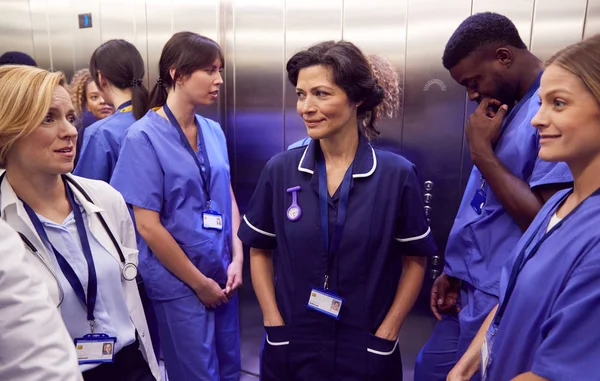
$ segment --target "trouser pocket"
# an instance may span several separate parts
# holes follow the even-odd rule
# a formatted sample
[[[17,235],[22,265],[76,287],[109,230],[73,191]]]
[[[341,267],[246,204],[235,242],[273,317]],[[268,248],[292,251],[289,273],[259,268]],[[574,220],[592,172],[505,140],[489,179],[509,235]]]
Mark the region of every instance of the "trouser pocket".
[[[369,380],[374,381],[402,381],[402,366],[399,348],[398,341],[392,341],[380,338],[374,335],[370,335],[369,340],[369,344],[367,350],[367,365]]]
[[[263,381],[287,381],[292,379],[289,376],[289,327],[285,326],[276,326],[274,327],[265,327],[266,334],[261,355],[260,378]]]

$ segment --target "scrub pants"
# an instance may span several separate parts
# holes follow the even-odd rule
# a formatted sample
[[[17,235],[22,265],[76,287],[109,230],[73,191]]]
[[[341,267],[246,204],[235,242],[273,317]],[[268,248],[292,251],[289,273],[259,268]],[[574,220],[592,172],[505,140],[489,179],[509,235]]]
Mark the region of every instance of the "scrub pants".
[[[179,381],[239,381],[241,371],[239,322],[237,293],[228,303],[215,309],[206,308],[201,302],[196,295],[165,301],[152,300],[158,323],[161,347],[166,369],[169,379]]]
[[[460,297],[461,310],[457,316],[443,316],[443,320],[437,323],[429,339],[420,352],[416,360],[414,377],[414,381],[445,381],[448,374],[466,351],[489,313],[498,302],[498,297],[481,291],[464,282]],[[478,371],[470,380],[477,381],[481,379]]]

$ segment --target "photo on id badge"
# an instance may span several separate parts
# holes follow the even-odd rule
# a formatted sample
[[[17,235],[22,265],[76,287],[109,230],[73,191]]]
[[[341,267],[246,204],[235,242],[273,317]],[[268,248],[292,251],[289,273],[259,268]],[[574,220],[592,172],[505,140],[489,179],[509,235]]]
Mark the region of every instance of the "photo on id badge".
[[[335,313],[339,311],[340,307],[340,302],[337,300],[333,300],[330,309],[330,311]]]
[[[112,355],[113,351],[113,344],[111,343],[105,343],[102,350],[102,354],[103,356]]]

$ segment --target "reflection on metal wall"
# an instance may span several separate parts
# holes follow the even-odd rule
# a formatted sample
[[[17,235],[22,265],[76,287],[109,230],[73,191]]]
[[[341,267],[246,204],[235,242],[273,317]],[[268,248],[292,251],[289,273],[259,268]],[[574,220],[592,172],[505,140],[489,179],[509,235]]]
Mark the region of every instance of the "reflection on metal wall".
[[[0,54],[5,51],[13,51],[17,50],[35,56],[33,38],[33,33],[31,21],[31,15],[29,1],[25,0],[5,0],[2,4],[2,11],[0,14]]]
[[[283,91],[282,87],[283,71],[284,25],[284,12],[283,3],[278,0],[246,0],[233,2],[234,34],[234,50],[235,92],[234,96],[235,108],[234,124],[235,134],[234,148],[235,152],[234,157],[236,192],[239,201],[248,202],[263,166],[270,157],[281,151],[283,138]]]
[[[585,23],[584,38],[600,33],[600,0],[588,0],[586,17],[585,19]]]
[[[524,41],[543,60],[567,44],[600,32],[600,0],[572,0],[567,3],[556,0],[457,0],[450,2],[438,0],[87,0],[5,0],[0,18],[0,51],[20,50],[33,55],[41,67],[63,70],[69,77],[75,70],[87,66],[91,53],[101,43],[113,38],[123,38],[135,44],[147,63],[147,85],[153,85],[157,77],[159,56],[164,44],[175,31],[190,30],[207,36],[221,43],[225,54],[225,81],[218,104],[198,111],[221,122],[228,138],[234,187],[243,211],[263,166],[269,158],[306,134],[302,121],[296,112],[296,94],[286,77],[285,64],[295,52],[320,41],[346,39],[355,43],[368,54],[379,54],[390,60],[398,72],[403,86],[403,107],[397,118],[381,123],[382,138],[374,143],[401,153],[417,164],[422,181],[429,181],[429,211],[435,237],[442,249],[472,165],[464,139],[463,125],[475,106],[466,100],[465,91],[452,80],[441,64],[441,56],[447,39],[460,22],[470,14],[485,11],[495,11],[506,15],[514,21]],[[92,13],[93,28],[78,28],[77,14]]]
[[[565,2],[561,0],[537,0],[535,6],[531,40],[530,50],[542,60],[546,60],[563,47],[582,39],[586,12],[587,0],[568,0],[568,6],[565,6]]]
[[[454,82],[447,71],[441,66],[441,59],[446,42],[455,29],[471,12],[471,0],[456,0],[452,2],[433,0],[408,1],[408,13],[404,117],[402,133],[402,154],[416,164],[422,181],[431,181],[431,200],[426,210],[431,221],[432,231],[442,253],[445,240],[450,229],[460,198],[458,182],[461,166],[461,150],[463,138],[463,125],[465,106],[465,90]]]

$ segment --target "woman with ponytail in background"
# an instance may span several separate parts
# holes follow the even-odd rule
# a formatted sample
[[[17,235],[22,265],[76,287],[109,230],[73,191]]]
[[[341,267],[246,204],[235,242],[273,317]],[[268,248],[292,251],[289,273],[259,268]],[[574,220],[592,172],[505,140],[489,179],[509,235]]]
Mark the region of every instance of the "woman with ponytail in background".
[[[261,357],[261,381],[361,380],[402,381],[402,369],[398,343],[399,330],[419,294],[426,266],[426,256],[436,252],[424,212],[420,188],[414,165],[399,155],[373,148],[369,141],[379,134],[376,125],[381,117],[393,115],[399,104],[398,78],[387,61],[379,57],[368,58],[351,42],[324,42],[296,54],[287,63],[288,79],[296,87],[298,113],[305,123],[311,141],[307,147],[299,147],[280,154],[269,161],[264,169],[239,231],[240,239],[250,247],[252,281],[263,315],[266,337]]]
[[[164,46],[159,62],[159,77],[151,95],[151,110],[131,127],[127,133],[111,182],[133,208],[138,231],[141,236],[139,268],[157,318],[161,348],[169,378],[178,381],[214,380],[239,381],[241,367],[238,310],[236,290],[242,283],[242,243],[231,234],[238,229],[240,221],[237,205],[230,186],[229,164],[225,137],[218,123],[195,114],[195,109],[200,106],[213,104],[217,99],[222,80],[223,57],[219,44],[207,38],[190,32],[181,32],[174,35]]]
[[[126,132],[133,123],[143,117],[148,110],[148,91],[143,84],[143,80],[145,72],[143,59],[134,45],[124,40],[111,40],[104,43],[94,51],[90,61],[90,69],[91,77],[99,90],[102,98],[107,102],[117,107],[115,114],[97,122],[87,128],[78,154],[79,158],[74,173],[79,176],[110,182]]]

